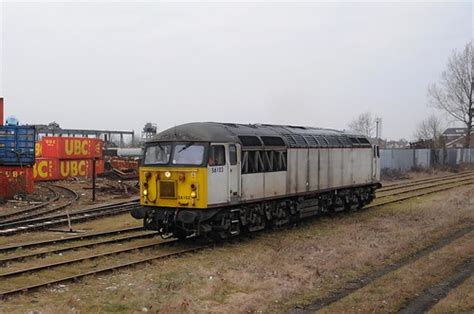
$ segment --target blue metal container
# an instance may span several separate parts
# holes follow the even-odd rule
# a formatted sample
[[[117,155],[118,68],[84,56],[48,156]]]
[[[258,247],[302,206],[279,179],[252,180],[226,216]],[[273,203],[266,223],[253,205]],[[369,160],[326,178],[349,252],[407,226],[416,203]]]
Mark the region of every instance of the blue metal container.
[[[0,165],[7,165],[18,166],[33,165],[35,162],[35,126],[0,126]]]

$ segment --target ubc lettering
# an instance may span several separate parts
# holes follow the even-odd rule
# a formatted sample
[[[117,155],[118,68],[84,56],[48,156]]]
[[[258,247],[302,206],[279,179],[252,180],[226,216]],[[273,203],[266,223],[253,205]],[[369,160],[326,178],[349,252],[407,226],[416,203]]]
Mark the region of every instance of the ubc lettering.
[[[36,143],[35,146],[35,156],[37,157],[41,157],[42,155],[42,145],[40,143]]]
[[[60,164],[60,173],[62,177],[79,176],[86,176],[87,173],[86,168],[86,162],[85,160],[77,161],[66,161],[62,160]]]
[[[34,177],[47,178],[48,176],[48,169],[49,167],[48,162],[43,160],[43,161],[38,162],[33,169],[34,175]],[[46,171],[45,169],[46,167]]]
[[[87,140],[65,140],[65,151],[66,155],[80,155],[87,156],[89,153],[88,144],[89,144]]]

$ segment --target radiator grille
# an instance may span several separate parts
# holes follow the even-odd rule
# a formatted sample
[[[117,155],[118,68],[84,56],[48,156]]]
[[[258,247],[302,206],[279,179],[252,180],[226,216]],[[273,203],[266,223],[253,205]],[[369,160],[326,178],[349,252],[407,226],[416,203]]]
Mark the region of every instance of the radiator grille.
[[[160,181],[160,197],[165,198],[176,198],[175,186],[175,182],[173,181]]]

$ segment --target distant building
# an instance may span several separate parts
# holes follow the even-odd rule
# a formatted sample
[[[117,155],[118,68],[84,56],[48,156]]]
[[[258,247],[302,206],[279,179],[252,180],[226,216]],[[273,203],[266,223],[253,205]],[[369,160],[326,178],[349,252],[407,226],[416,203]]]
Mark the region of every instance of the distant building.
[[[384,140],[380,139],[379,142],[379,146],[384,149],[394,149],[409,148],[410,144],[407,140],[403,139],[397,140],[399,141],[391,140]]]
[[[427,139],[429,140],[420,140],[416,142],[412,142],[409,144],[411,149],[430,149],[434,147],[434,143],[432,139]]]
[[[447,149],[448,148],[463,148],[465,143],[467,128],[449,128],[445,130],[442,135],[445,140]],[[471,132],[470,144],[470,148],[474,148],[474,134],[472,133]]]

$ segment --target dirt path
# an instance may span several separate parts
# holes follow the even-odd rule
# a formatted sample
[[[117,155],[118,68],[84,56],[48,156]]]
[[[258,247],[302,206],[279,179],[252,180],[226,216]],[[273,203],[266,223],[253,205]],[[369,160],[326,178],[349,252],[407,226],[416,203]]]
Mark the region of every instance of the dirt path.
[[[474,259],[471,259],[463,265],[459,271],[455,274],[442,282],[430,287],[424,291],[418,297],[414,299],[403,309],[398,313],[405,314],[410,314],[426,312],[443,298],[453,289],[454,289],[461,284],[474,273]]]
[[[347,284],[344,288],[335,291],[327,297],[313,301],[310,305],[304,306],[299,306],[289,312],[292,313],[311,313],[329,305],[339,300],[364,287],[379,278],[404,266],[422,258],[423,257],[448,245],[454,241],[473,231],[474,230],[474,226],[468,226],[449,235],[431,245],[420,250],[415,253],[404,258],[395,263],[386,266],[374,272],[347,283]],[[431,306],[435,304],[434,302]]]

